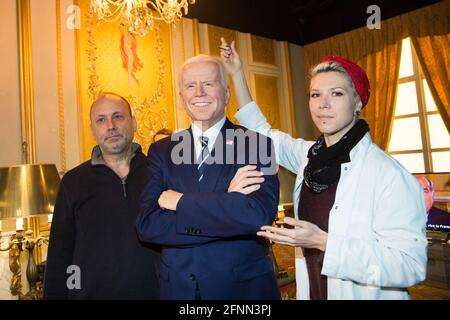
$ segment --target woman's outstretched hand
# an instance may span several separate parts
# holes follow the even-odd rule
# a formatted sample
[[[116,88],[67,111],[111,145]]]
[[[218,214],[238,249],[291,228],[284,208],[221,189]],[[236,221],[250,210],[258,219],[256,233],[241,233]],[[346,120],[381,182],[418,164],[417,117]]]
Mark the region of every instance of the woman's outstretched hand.
[[[295,247],[312,248],[318,249],[325,252],[327,241],[327,233],[321,229],[316,225],[306,221],[285,217],[284,223],[294,227],[295,229],[281,228],[270,226],[262,226],[260,231],[256,235],[264,237],[276,243]]]

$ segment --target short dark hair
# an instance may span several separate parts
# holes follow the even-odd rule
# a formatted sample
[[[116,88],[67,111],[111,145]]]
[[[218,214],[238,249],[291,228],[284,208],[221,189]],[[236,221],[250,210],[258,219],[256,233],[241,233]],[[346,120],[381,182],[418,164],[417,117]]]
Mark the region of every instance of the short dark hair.
[[[109,96],[112,96],[121,100],[125,103],[128,109],[130,116],[132,116],[132,110],[129,101],[124,97],[116,93],[112,92],[101,92],[100,94],[94,101],[91,105],[90,110],[90,118],[91,116],[91,115],[93,107],[96,103],[98,101],[103,98],[105,98]]]
[[[173,132],[173,131],[167,128],[163,128],[159,130],[153,135],[152,141],[153,140],[154,143],[155,141],[155,137],[158,135],[162,135],[171,136]]]

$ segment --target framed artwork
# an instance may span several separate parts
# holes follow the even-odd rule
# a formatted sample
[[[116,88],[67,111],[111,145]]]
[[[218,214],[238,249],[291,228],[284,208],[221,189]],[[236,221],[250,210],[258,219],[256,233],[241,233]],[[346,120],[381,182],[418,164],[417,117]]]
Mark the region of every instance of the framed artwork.
[[[171,26],[164,23],[156,23],[154,29],[143,37],[135,36],[129,33],[118,22],[114,23],[98,22],[93,14],[89,12],[89,1],[79,0],[77,4],[81,10],[81,25],[76,35],[78,96],[79,106],[79,120],[81,129],[81,137],[84,160],[89,159],[95,142],[91,136],[89,126],[89,112],[91,104],[101,92],[113,92],[121,95],[128,99],[138,124],[138,129],[135,135],[135,142],[140,143],[145,153],[148,148],[153,134],[162,128],[175,129],[175,113],[174,109],[171,49]]]

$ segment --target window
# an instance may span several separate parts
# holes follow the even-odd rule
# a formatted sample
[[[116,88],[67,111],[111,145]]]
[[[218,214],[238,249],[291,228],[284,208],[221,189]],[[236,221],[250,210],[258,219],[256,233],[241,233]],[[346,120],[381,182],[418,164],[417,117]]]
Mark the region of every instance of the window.
[[[413,48],[408,38],[403,40],[397,96],[394,119],[388,151],[394,157],[407,169],[412,173],[435,172],[450,172],[450,136],[437,109]]]

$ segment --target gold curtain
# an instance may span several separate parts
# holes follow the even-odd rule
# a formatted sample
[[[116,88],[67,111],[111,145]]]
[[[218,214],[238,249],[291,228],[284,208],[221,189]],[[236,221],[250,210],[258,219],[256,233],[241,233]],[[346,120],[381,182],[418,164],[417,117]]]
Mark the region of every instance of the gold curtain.
[[[358,61],[358,64],[362,66],[366,71],[371,85],[371,95],[368,103],[363,110],[362,115],[368,123],[373,141],[384,150],[387,150],[393,119],[395,109],[396,93],[400,65],[401,49],[401,40],[395,43],[387,45],[381,50],[375,53],[367,55],[363,60]]]
[[[423,37],[433,35],[449,33],[449,20],[448,22],[450,0],[445,0],[424,8],[396,17],[381,22],[381,28],[372,30],[364,27],[313,43],[304,47],[304,62],[307,72],[327,55],[335,55],[345,57],[356,62],[366,69],[372,90],[368,106],[364,108],[363,115],[369,123],[373,140],[383,149],[387,148],[393,119],[399,69],[401,41],[408,36]],[[448,91],[448,81],[447,88],[443,91]]]
[[[449,132],[450,132],[450,56],[449,52],[450,46],[450,34],[441,35],[422,37],[412,37],[411,40],[415,49],[421,66],[423,70],[432,95],[442,118]]]

